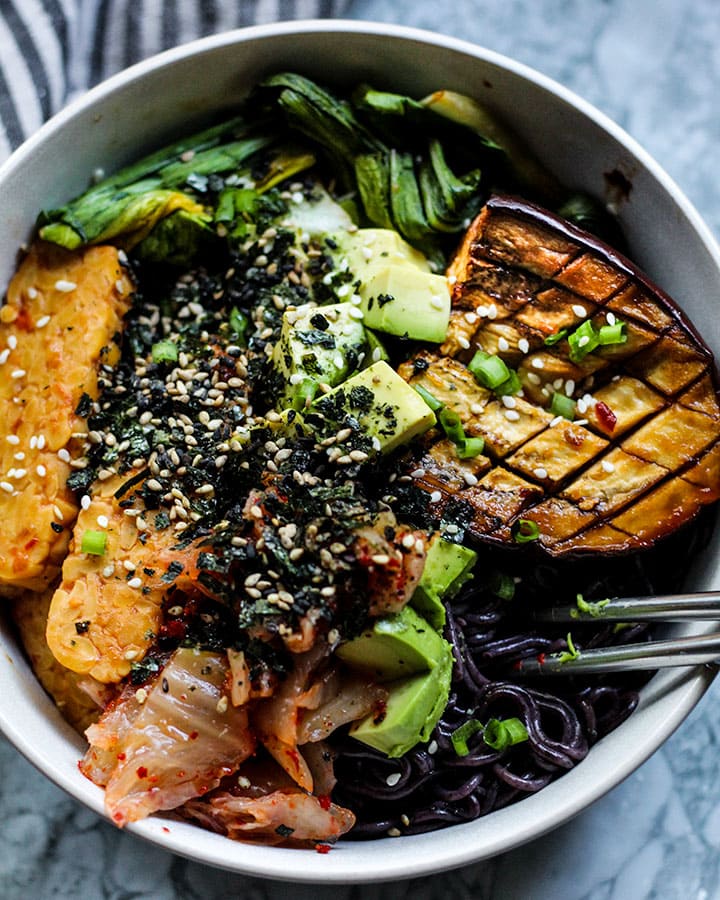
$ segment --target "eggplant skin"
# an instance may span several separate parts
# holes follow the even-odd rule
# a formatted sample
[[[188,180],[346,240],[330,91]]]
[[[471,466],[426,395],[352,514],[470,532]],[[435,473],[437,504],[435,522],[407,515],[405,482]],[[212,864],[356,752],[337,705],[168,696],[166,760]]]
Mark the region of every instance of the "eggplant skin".
[[[492,544],[515,544],[520,520],[532,520],[540,531],[534,545],[554,557],[598,552],[616,554],[652,547],[720,498],[720,410],[717,373],[711,352],[674,301],[621,253],[548,211],[516,198],[498,196],[491,198],[472,223],[448,269],[454,302],[447,339],[438,352],[422,351],[399,370],[410,383],[423,387],[460,414],[465,435],[485,438],[485,452],[474,460],[473,476],[462,481],[455,477],[459,464],[444,452],[446,474],[439,470],[438,455],[426,442],[410,461],[416,485],[436,495],[438,516],[450,501],[465,500],[475,515],[468,529],[474,537]],[[466,367],[478,349],[501,357],[519,376],[523,392],[509,400],[475,384]],[[604,325],[622,322],[625,341],[598,347],[584,356],[573,353],[566,337],[589,319],[596,333]],[[554,392],[577,401],[573,421],[551,414]]]

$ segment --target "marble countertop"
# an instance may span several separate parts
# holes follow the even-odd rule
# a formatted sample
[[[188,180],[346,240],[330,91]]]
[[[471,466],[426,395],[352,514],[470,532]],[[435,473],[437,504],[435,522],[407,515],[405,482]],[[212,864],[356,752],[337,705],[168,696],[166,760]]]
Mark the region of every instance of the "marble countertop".
[[[571,822],[537,841],[487,862],[421,880],[359,888],[336,886],[292,886],[224,873],[176,857],[118,831],[59,791],[0,738],[0,896],[5,900],[33,898],[192,900],[233,897],[308,900],[408,897],[490,900],[712,900],[720,895],[720,681],[716,683],[676,734],[630,778]],[[716,0],[461,0],[440,6],[430,0],[358,0],[350,5],[350,16],[417,26],[462,37],[517,58],[570,87],[615,119],[648,149],[688,195],[715,234],[720,236],[720,179],[717,174],[720,122],[716,106],[720,83],[720,11]]]

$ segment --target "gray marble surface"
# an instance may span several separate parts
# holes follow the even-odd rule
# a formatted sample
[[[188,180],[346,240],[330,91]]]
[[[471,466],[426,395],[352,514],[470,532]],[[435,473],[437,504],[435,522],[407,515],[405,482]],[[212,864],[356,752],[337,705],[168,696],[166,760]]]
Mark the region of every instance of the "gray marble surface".
[[[0,900],[59,898],[94,900],[224,898],[317,900],[351,898],[443,898],[491,900],[711,900],[720,896],[720,683],[716,683],[680,730],[633,776],[566,826],[526,846],[487,862],[423,880],[365,887],[291,886],[231,875],[188,862],[121,833],[82,808],[34,771],[6,742],[0,740]],[[441,4],[433,0],[359,0],[351,6],[351,16],[414,25],[468,39],[520,59],[575,90],[619,122],[652,153],[688,194],[717,236],[720,232],[720,179],[717,174],[720,131],[717,96],[720,89],[720,5],[714,0],[455,0]]]

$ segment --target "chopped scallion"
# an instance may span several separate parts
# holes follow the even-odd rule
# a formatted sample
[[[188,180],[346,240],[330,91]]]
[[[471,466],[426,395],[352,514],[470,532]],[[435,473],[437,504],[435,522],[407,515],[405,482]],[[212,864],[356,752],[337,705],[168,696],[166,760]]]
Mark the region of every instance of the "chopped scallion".
[[[497,751],[501,752],[514,745],[529,740],[528,732],[523,722],[519,718],[513,717],[506,719],[490,719],[484,729],[483,734],[483,740],[488,746]]]
[[[580,651],[575,646],[570,632],[569,631],[566,637],[567,649],[558,655],[558,661],[561,663],[569,662],[580,657]]]
[[[570,347],[569,358],[574,362],[579,362],[596,349],[599,345],[598,335],[593,326],[592,321],[588,319],[583,322],[577,329],[568,336],[568,343]]]
[[[571,398],[559,393],[554,393],[551,402],[550,411],[553,416],[560,416],[571,421],[574,419],[576,410],[576,402]]]
[[[86,530],[83,534],[81,541],[81,552],[90,555],[101,556],[105,554],[107,545],[107,540],[108,536],[106,532],[94,530]]]
[[[519,519],[514,534],[514,539],[516,543],[524,543],[533,541],[538,539],[540,535],[540,531],[536,522],[526,519]]]
[[[511,377],[511,373],[507,365],[499,356],[491,355],[482,351],[477,351],[468,365],[469,370],[480,384],[489,389],[494,390],[504,383]]]
[[[514,370],[510,370],[510,374],[508,378],[494,389],[495,396],[514,395],[519,393],[522,388],[522,384],[518,375]]]
[[[170,362],[176,362],[178,359],[178,349],[176,344],[170,340],[162,340],[152,345],[152,360],[155,364]]]
[[[462,443],[457,444],[457,454],[459,458],[464,459],[477,457],[483,453],[485,445],[484,437],[466,437]]]
[[[463,444],[466,440],[463,427],[458,413],[446,407],[443,407],[437,411],[437,419],[444,431],[446,435],[454,444],[458,445]]]
[[[613,324],[602,325],[598,333],[598,341],[600,345],[609,345],[622,344],[627,342],[628,336],[627,337],[625,322],[617,321]]]
[[[469,738],[476,733],[484,730],[482,725],[478,720],[470,718],[464,723],[452,732],[450,736],[453,748],[458,756],[467,756],[470,752],[468,744]]]
[[[558,343],[568,335],[568,329],[564,328],[556,332],[545,337],[544,342],[545,346],[552,346]]]
[[[420,385],[415,385],[415,390],[422,398],[431,410],[436,412],[444,406],[441,401],[437,399],[434,395]]]

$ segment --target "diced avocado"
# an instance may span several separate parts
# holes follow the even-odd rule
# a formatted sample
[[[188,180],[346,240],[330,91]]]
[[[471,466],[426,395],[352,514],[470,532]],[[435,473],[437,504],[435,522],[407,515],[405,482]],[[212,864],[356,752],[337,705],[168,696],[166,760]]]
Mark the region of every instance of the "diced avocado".
[[[436,667],[442,662],[447,652],[447,643],[413,608],[405,607],[400,613],[383,616],[375,620],[373,626],[354,639],[338,647],[336,654],[350,667],[361,670],[380,682],[390,681]]]
[[[349,417],[356,420],[364,432],[376,440],[375,445],[378,451],[386,453],[422,434],[435,424],[435,415],[414,389],[384,361],[380,361],[352,376],[314,403],[312,408],[332,421],[341,422]]]
[[[446,541],[437,535],[429,546],[422,576],[411,599],[411,604],[437,629],[444,627],[446,616],[442,600],[452,598],[469,579],[473,577],[473,568],[477,559],[477,553],[471,549]]]
[[[449,322],[451,303],[449,286],[445,277],[421,271],[412,267],[397,265],[383,265],[370,267],[359,289],[365,326],[382,332],[440,344],[445,340]]]
[[[367,346],[365,330],[355,307],[347,302],[319,307],[303,307],[284,312],[280,337],[273,350],[273,363],[284,379],[285,387],[279,401],[280,407],[289,406],[303,409],[305,404],[296,402],[308,379],[315,385],[323,383],[333,386],[341,383],[357,367],[361,352],[366,352]]]
[[[381,360],[388,362],[390,358],[388,353],[384,346],[376,334],[369,329],[366,329],[367,348],[366,359],[368,365]]]
[[[429,262],[424,255],[410,245],[396,232],[390,229],[374,228],[364,228],[338,237],[334,236],[340,250],[340,255],[347,260],[348,268],[362,280],[364,280],[369,266],[376,267],[386,265],[401,265],[415,268],[419,271],[428,273],[431,271]]]
[[[447,653],[440,664],[429,671],[390,683],[388,698],[383,717],[370,715],[353,726],[349,732],[354,738],[394,758],[401,756],[421,741],[427,741],[447,705],[449,694],[452,669],[452,655],[448,644]]]

